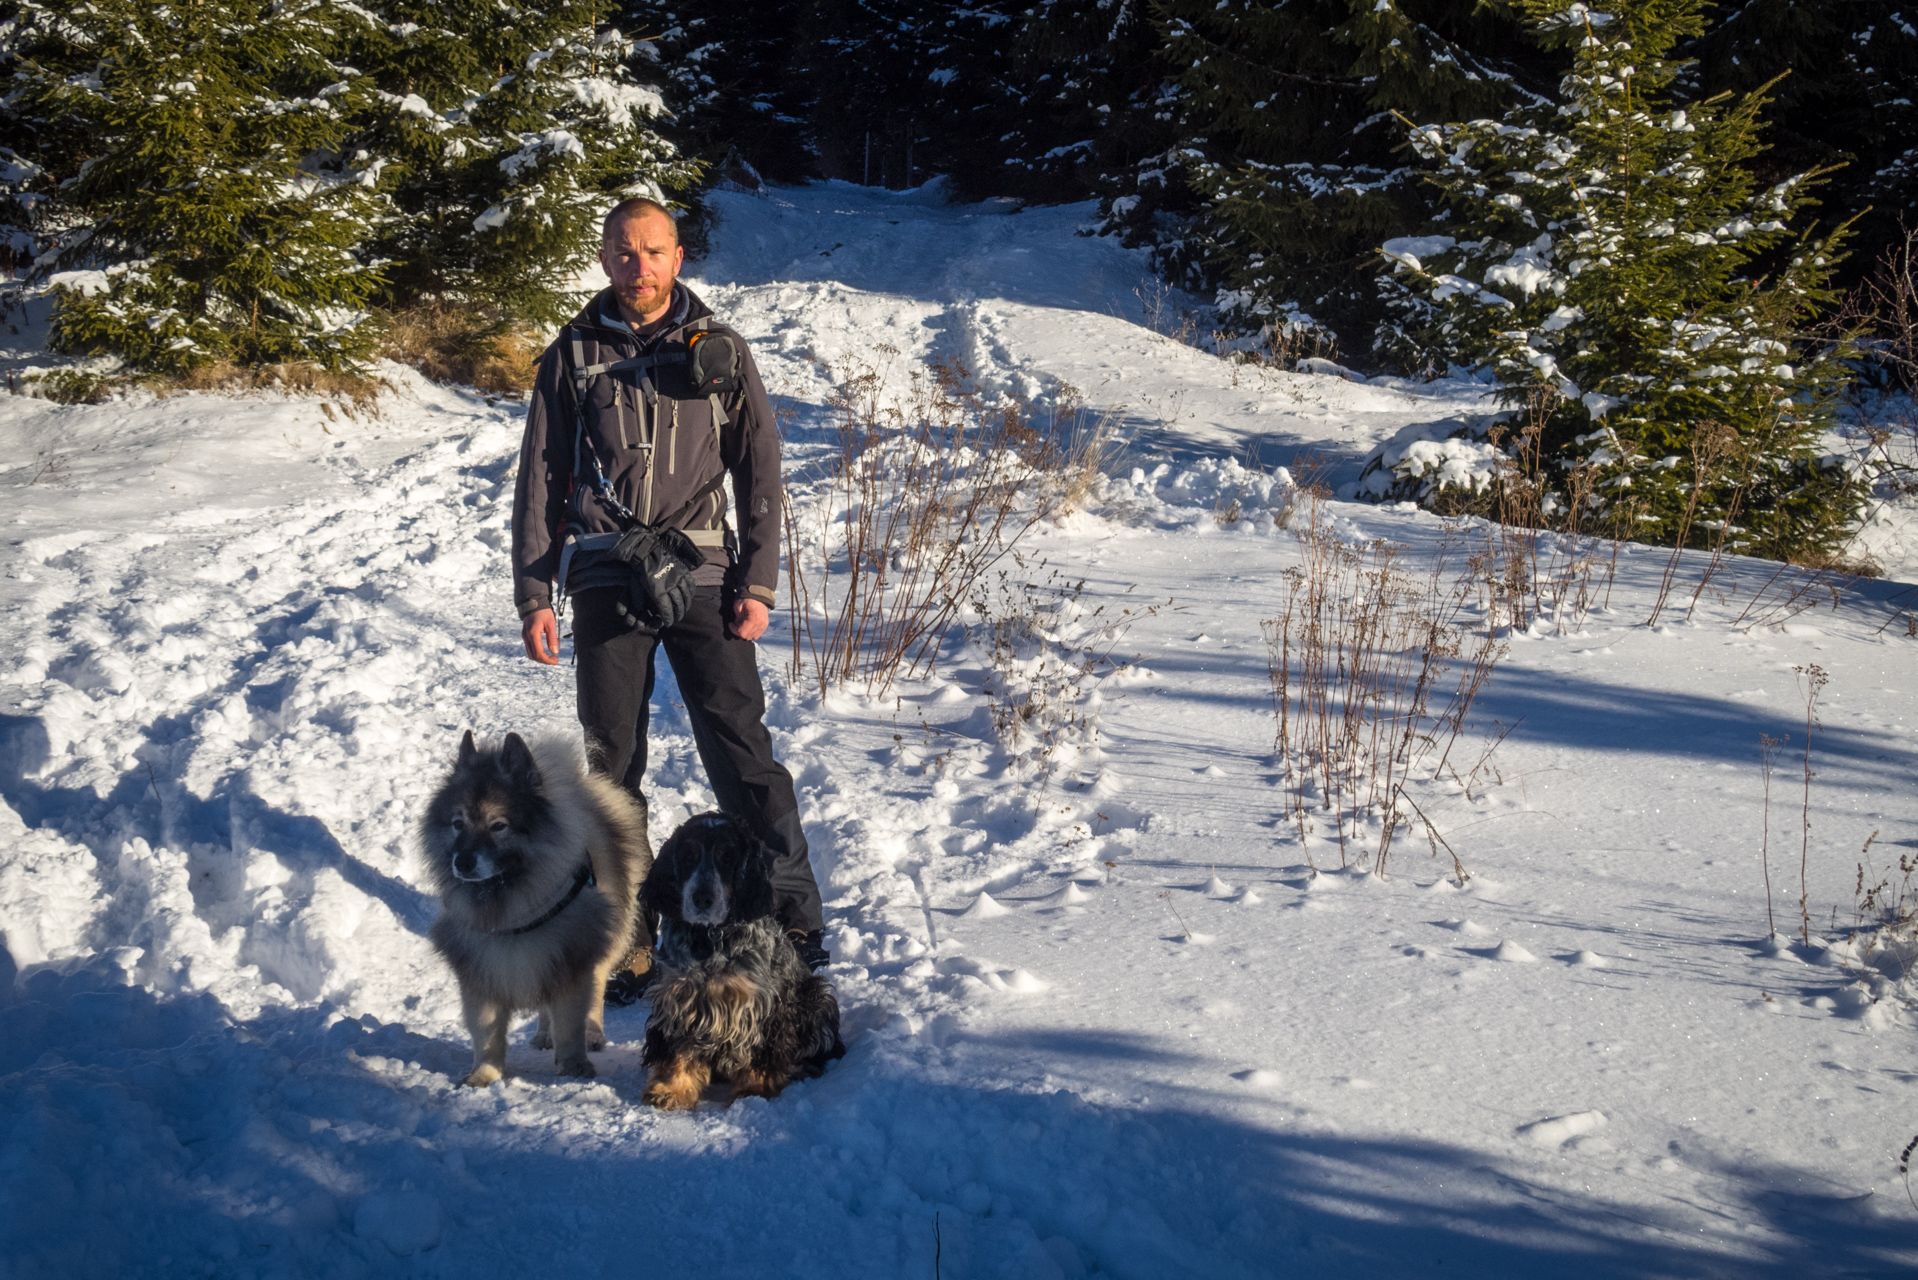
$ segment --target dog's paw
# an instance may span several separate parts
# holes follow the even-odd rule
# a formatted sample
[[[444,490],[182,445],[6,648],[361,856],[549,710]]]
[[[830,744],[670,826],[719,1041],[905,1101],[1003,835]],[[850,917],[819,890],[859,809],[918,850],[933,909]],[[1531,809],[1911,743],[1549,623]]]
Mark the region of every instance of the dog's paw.
[[[655,1081],[647,1086],[642,1095],[642,1102],[659,1109],[673,1111],[689,1111],[694,1109],[699,1101],[700,1091],[695,1088],[676,1087],[660,1081]]]
[[[589,1027],[586,1034],[586,1047],[589,1051],[598,1052],[605,1049],[607,1041],[603,1030]]]
[[[490,1063],[475,1068],[462,1080],[463,1085],[471,1087],[484,1087],[500,1080],[504,1074],[500,1068]]]
[[[551,1050],[554,1046],[554,1040],[549,1030],[537,1030],[532,1037],[530,1043],[532,1048],[540,1050]]]
[[[557,1073],[562,1076],[589,1079],[595,1078],[599,1072],[589,1058],[582,1056],[576,1060],[562,1060],[557,1063]]]
[[[733,1078],[734,1091],[727,1105],[744,1097],[776,1098],[783,1090],[787,1081],[771,1074],[748,1068],[736,1074]]]

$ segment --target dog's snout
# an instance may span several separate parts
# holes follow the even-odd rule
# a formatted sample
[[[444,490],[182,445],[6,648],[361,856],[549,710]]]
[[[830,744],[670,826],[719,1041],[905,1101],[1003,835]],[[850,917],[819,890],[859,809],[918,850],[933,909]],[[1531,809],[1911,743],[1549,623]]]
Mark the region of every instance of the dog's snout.
[[[728,903],[725,886],[709,856],[703,858],[683,886],[682,914],[689,922],[705,924],[723,924],[728,912]]]
[[[456,875],[464,877],[471,877],[477,869],[477,858],[474,852],[470,850],[459,850],[453,855],[452,867]]]

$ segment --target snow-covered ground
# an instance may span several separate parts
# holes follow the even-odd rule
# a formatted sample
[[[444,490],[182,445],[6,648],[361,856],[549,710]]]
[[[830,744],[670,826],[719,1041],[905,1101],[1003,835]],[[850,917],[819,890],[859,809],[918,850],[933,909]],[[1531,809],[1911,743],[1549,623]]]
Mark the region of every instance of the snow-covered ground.
[[[1120,416],[1129,444],[1097,502],[1032,534],[1028,556],[1087,584],[1080,604],[1152,601],[1119,642],[1135,665],[1097,688],[1098,739],[1039,791],[1011,775],[981,692],[990,672],[974,651],[880,700],[788,686],[783,612],[764,653],[776,745],[797,776],[828,912],[850,1055],[778,1100],[666,1116],[639,1105],[642,1008],[612,1012],[598,1081],[563,1082],[516,1036],[513,1078],[481,1091],[456,1084],[469,1055],[452,983],[423,940],[435,908],[409,850],[409,826],[463,731],[569,729],[572,675],[520,657],[503,552],[521,406],[430,385],[399,369],[375,419],[308,400],[187,395],[73,407],[0,399],[0,485],[9,495],[0,704],[0,1276],[508,1276],[555,1264],[596,1274],[901,1277],[941,1276],[1900,1275],[1918,1263],[1918,1217],[1893,1166],[1918,1124],[1918,1023],[1836,947],[1766,945],[1759,734],[1792,735],[1772,784],[1771,872],[1781,932],[1796,928],[1804,706],[1794,665],[1829,672],[1813,749],[1807,886],[1814,937],[1837,944],[1853,916],[1855,866],[1918,849],[1918,700],[1900,582],[1870,583],[1768,627],[1737,620],[1773,569],[1738,563],[1699,604],[1644,627],[1667,557],[1626,548],[1608,604],[1577,630],[1518,633],[1477,708],[1469,742],[1516,724],[1474,790],[1429,783],[1419,801],[1473,876],[1461,890],[1412,833],[1382,876],[1339,870],[1337,848],[1284,821],[1261,623],[1301,554],[1270,467],[1316,454],[1335,485],[1406,426],[1480,413],[1480,387],[1246,370],[1152,331],[1149,276],[1138,256],[1072,233],[1087,210],[978,206],[831,184],[720,198],[721,226],[693,284],[747,335],[793,418],[794,471],[822,453],[831,367],[847,356],[958,357],[991,389],[1044,398],[1063,380]],[[711,803],[672,684],[660,686],[654,835]],[[1331,503],[1341,537],[1394,540],[1417,565],[1436,553],[1445,523],[1414,511]]]

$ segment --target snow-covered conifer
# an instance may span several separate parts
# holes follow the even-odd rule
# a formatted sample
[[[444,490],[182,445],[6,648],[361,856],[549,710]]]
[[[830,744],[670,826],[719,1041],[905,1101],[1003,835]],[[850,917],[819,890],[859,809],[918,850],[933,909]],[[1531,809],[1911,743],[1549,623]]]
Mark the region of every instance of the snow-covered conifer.
[[[1204,238],[1187,256],[1207,258],[1223,285],[1222,302],[1244,321],[1313,324],[1350,333],[1366,331],[1378,314],[1370,250],[1395,230],[1416,226],[1429,214],[1429,198],[1389,116],[1394,109],[1422,118],[1449,118],[1501,109],[1518,95],[1516,71],[1539,58],[1501,8],[1464,0],[1295,0],[1282,6],[1238,0],[1169,0],[1158,9],[1174,77],[1181,140],[1149,168],[1175,167],[1204,203],[1199,222]]]
[[[378,265],[356,249],[384,214],[376,161],[341,145],[365,89],[354,73],[329,59],[342,31],[365,21],[355,7],[324,0],[199,0],[191,4],[112,0],[21,0],[0,32],[0,47],[13,81],[3,112],[11,139],[31,152],[12,161],[15,222],[30,215],[37,278],[50,282],[58,301],[50,337],[58,350],[117,354],[138,367],[179,370],[227,358],[245,362],[311,360],[333,367],[366,354],[374,341],[364,304],[379,285]]]
[[[1855,520],[1862,489],[1842,467],[1821,462],[1818,445],[1844,372],[1841,349],[1807,335],[1808,322],[1827,304],[1840,233],[1794,240],[1790,224],[1807,209],[1816,171],[1759,183],[1750,163],[1762,152],[1762,95],[1722,96],[1680,107],[1669,90],[1682,65],[1670,55],[1676,43],[1703,30],[1704,0],[1615,0],[1602,12],[1578,0],[1525,0],[1542,43],[1574,52],[1556,107],[1516,109],[1503,119],[1415,127],[1412,144],[1436,164],[1446,207],[1445,234],[1388,239],[1383,252],[1393,271],[1381,284],[1396,316],[1380,337],[1408,359],[1491,367],[1507,404],[1542,407],[1544,455],[1564,472],[1582,461],[1594,486],[1588,500],[1601,519],[1631,514],[1627,537],[1712,545],[1730,525],[1730,548],[1778,558],[1834,552]],[[1780,271],[1764,280],[1747,273],[1754,257],[1789,244]]]
[[[720,165],[730,156],[745,163],[766,180],[794,184],[815,175],[816,166],[807,131],[806,81],[801,37],[808,24],[805,8],[775,0],[625,0],[617,17],[622,28],[637,34],[655,51],[673,111],[673,132],[698,159]]]
[[[635,43],[600,21],[612,8],[602,0],[555,0],[521,5],[502,0],[390,0],[377,8],[383,25],[367,31],[351,54],[372,81],[373,101],[353,142],[388,163],[393,215],[380,229],[372,248],[390,264],[391,302],[403,305],[424,297],[480,304],[526,318],[560,321],[578,304],[572,284],[597,245],[596,222],[612,202],[638,193],[661,199],[693,185],[700,170],[654,127],[666,108],[659,92],[638,82],[629,64]]]

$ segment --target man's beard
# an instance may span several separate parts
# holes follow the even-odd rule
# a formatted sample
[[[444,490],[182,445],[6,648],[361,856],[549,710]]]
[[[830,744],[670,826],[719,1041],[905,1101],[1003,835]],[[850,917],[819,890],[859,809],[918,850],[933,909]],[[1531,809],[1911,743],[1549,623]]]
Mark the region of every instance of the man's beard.
[[[637,313],[642,315],[658,309],[671,293],[671,281],[660,286],[649,288],[643,284],[627,289],[615,288],[616,295],[624,306]]]

